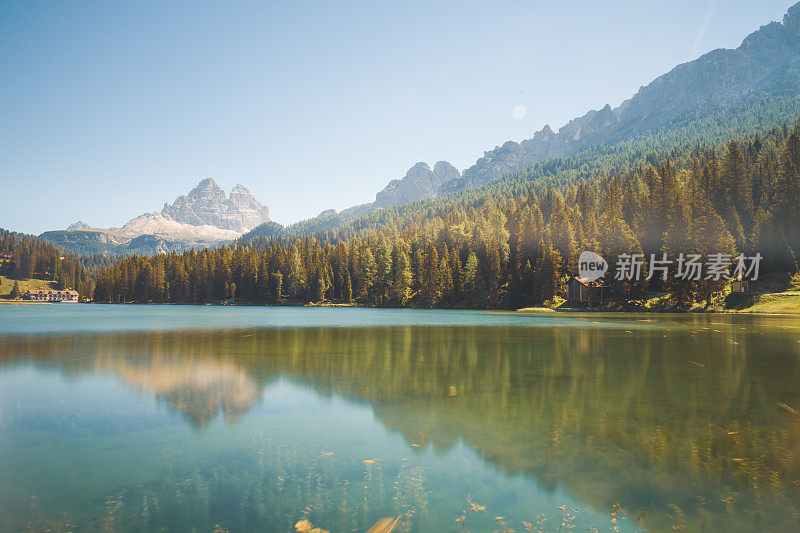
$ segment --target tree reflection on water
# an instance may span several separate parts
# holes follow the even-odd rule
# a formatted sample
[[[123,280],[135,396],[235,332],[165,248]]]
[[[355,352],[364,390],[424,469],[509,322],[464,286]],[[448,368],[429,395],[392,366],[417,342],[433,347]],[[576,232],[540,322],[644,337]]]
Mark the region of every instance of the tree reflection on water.
[[[415,454],[427,448],[443,454],[462,441],[509,476],[523,475],[552,490],[559,486],[594,508],[608,511],[612,529],[624,519],[627,526],[656,531],[682,528],[715,530],[794,529],[800,518],[800,385],[797,330],[783,322],[754,326],[732,320],[712,324],[705,318],[668,329],[644,322],[632,330],[421,327],[284,329],[10,337],[0,338],[0,369],[24,361],[56,366],[69,375],[111,371],[128,385],[154,395],[198,429],[220,416],[235,421],[263,399],[265,391],[280,378],[309,387],[323,396],[340,396],[368,403],[388,430],[401,433],[409,450],[398,472],[387,475],[379,463],[364,463],[358,477],[350,478],[323,453],[325,436],[320,434],[320,450],[301,450],[273,439],[268,433],[254,433],[249,454],[234,452],[216,467],[202,471],[168,450],[162,453],[163,475],[160,485],[125,489],[107,502],[106,514],[92,523],[97,529],[123,523],[126,530],[183,529],[190,524],[205,528],[218,524],[220,515],[231,530],[284,529],[301,517],[332,531],[365,530],[374,520],[370,507],[390,510],[403,517],[401,529],[426,529],[420,513],[431,513],[424,473],[413,468]],[[503,509],[487,509],[482,523],[466,502],[457,502],[465,511],[442,519],[451,528],[504,529]],[[555,529],[570,517],[568,508],[541,526],[535,517],[549,510],[531,509],[530,516],[518,517],[515,529]],[[40,520],[53,519],[39,509]]]

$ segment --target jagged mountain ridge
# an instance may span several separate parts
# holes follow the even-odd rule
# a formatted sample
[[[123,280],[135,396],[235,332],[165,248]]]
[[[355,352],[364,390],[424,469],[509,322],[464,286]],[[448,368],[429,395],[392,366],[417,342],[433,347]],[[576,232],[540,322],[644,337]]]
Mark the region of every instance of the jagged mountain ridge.
[[[297,223],[286,228],[274,222],[262,224],[244,235],[240,240],[247,241],[256,237],[271,237],[283,235],[311,234],[317,231],[332,229],[382,208],[435,197],[443,185],[460,179],[461,174],[453,165],[445,161],[437,161],[432,170],[426,162],[418,162],[409,169],[403,178],[391,180],[387,186],[376,194],[375,202],[356,205],[338,212],[333,209],[324,210],[316,217]]]
[[[311,233],[345,224],[378,208],[455,193],[485,185],[502,176],[524,169],[537,162],[576,154],[584,150],[606,144],[612,144],[653,132],[677,119],[692,114],[701,117],[753,95],[791,96],[800,94],[800,2],[789,8],[782,22],[773,22],[762,27],[745,38],[738,48],[714,50],[692,61],[679,65],[641,88],[635,95],[615,108],[608,105],[599,110],[593,110],[567,123],[556,132],[548,125],[521,142],[509,141],[488,151],[469,168],[434,187],[425,183],[421,186],[411,185],[421,181],[413,177],[416,164],[402,180],[394,180],[376,196],[376,202],[358,205],[337,213],[329,209],[316,217],[287,228],[289,234]],[[405,194],[406,188],[414,193]]]
[[[603,144],[618,142],[651,131],[690,112],[708,112],[720,105],[731,104],[748,95],[762,93],[785,96],[800,94],[800,2],[789,9],[782,22],[773,22],[762,27],[745,38],[738,48],[714,50],[695,60],[679,65],[642,88],[632,97],[613,109],[608,104],[600,110],[593,110],[581,117],[574,119],[555,132],[547,125],[530,139],[518,143],[510,141],[485,153],[473,166],[465,170],[459,187],[450,184],[447,189],[471,188],[486,184],[508,173],[522,169],[538,161],[572,155],[582,150]]]
[[[91,226],[84,222],[80,220],[76,222],[67,227],[67,230],[72,230],[89,229]]]
[[[487,152],[460,175],[454,167],[451,179],[443,181],[440,174],[423,164],[414,165],[402,180],[394,180],[376,195],[376,202],[354,206],[338,213],[329,209],[316,217],[285,229],[274,223],[259,226],[252,232],[257,236],[261,227],[267,228],[266,234],[304,234],[339,226],[380,208],[457,192],[486,184],[504,175],[526,168],[536,162],[575,154],[586,149],[639,137],[688,115],[703,116],[752,95],[800,95],[800,2],[789,9],[783,21],[768,24],[746,37],[738,48],[714,50],[693,61],[679,65],[642,88],[631,98],[614,108],[609,105],[572,120],[555,132],[548,125],[528,139],[520,142],[509,141]],[[206,183],[200,190],[195,203],[191,194],[180,197],[171,205],[166,203],[160,214],[182,223],[196,223],[210,220],[215,223],[236,225],[243,220],[252,221],[269,214],[243,200],[253,217],[225,218],[223,210],[205,209],[205,199],[220,199],[221,189]]]
[[[258,202],[246,188],[240,184],[236,184],[228,197],[212,178],[205,178],[186,195],[179,196],[172,205],[165,203],[160,214],[177,222],[198,226],[208,225],[225,230],[231,230],[240,234],[270,220],[267,207]]]
[[[403,178],[399,180],[392,180],[382,191],[378,192],[374,203],[374,207],[388,207],[421,199],[434,197],[437,193],[440,186],[449,181],[460,178],[461,174],[453,165],[445,161],[437,161],[432,170],[427,163],[420,162],[411,167]]]
[[[45,232],[41,237],[74,252],[81,254],[148,254],[184,251],[191,248],[201,248],[234,240],[246,232],[259,225],[270,221],[267,207],[257,201],[244,186],[236,183],[229,196],[210,178],[205,178],[187,194],[179,196],[173,204],[165,203],[161,212],[145,213],[132,219],[119,228],[94,228],[81,221],[71,224],[67,229]]]

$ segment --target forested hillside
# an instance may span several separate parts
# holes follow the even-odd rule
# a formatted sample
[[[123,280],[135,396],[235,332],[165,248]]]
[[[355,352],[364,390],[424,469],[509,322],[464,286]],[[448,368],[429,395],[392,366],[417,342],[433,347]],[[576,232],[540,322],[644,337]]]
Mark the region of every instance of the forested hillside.
[[[610,145],[626,150],[636,146],[651,149],[654,142],[660,146],[669,136],[681,143],[720,142],[730,135],[741,135],[770,126],[797,114],[797,99],[800,87],[800,3],[789,8],[782,21],[769,23],[748,35],[736,49],[716,49],[690,62],[681,64],[639,89],[636,94],[613,109],[608,105],[571,120],[556,131],[547,126],[521,142],[508,141],[486,152],[470,167],[460,173],[452,167],[438,179],[421,179],[408,175],[403,180],[390,182],[388,188],[377,194],[375,203],[358,205],[342,211],[326,210],[318,216],[284,228],[260,226],[244,237],[312,234],[346,225],[367,213],[415,199],[440,197],[486,185],[509,174],[520,172],[537,162],[590,157],[606,151]]]
[[[262,237],[237,246],[152,257],[129,257],[98,273],[96,301],[213,302],[228,300],[246,303],[354,302],[365,305],[392,306],[506,308],[540,304],[564,295],[566,279],[573,274],[580,250],[596,250],[612,262],[620,253],[701,253],[762,253],[762,274],[795,272],[795,252],[800,246],[800,128],[784,126],[742,136],[732,142],[717,142],[740,130],[730,125],[739,121],[746,132],[766,117],[797,105],[796,99],[787,99],[766,108],[755,106],[697,125],[690,124],[641,139],[540,163],[481,188],[452,196],[383,209],[335,230],[302,237]],[[671,276],[664,285],[610,281],[621,299],[640,298],[648,288],[670,290],[673,306],[710,305],[726,291],[726,280],[674,281]],[[693,139],[696,144],[685,146],[685,139]]]
[[[340,212],[330,211],[313,218],[284,227],[274,222],[262,224],[240,238],[238,243],[249,244],[263,237],[315,235],[326,240],[351,238],[364,228],[374,228],[390,221],[395,222],[409,213],[416,222],[419,210],[457,202],[483,201],[488,193],[501,196],[517,195],[529,188],[533,180],[539,182],[539,188],[584,179],[591,179],[616,171],[623,171],[633,165],[656,161],[673,151],[697,145],[713,146],[737,138],[760,132],[800,115],[800,96],[772,96],[761,94],[753,94],[734,105],[720,105],[711,110],[694,110],[653,131],[622,142],[587,149],[569,157],[550,159],[533,164],[517,172],[513,172],[477,189],[465,190],[453,181],[451,191],[445,183],[438,198],[403,204],[372,211],[347,210]],[[440,216],[437,208],[431,216]]]
[[[52,244],[36,237],[7,231],[0,228],[0,252],[10,252],[12,257],[9,263],[4,264],[0,263],[0,273],[16,280],[38,279],[56,282],[57,289],[73,289],[79,292],[81,299],[92,300],[95,282],[89,275],[82,261],[76,257],[61,250]],[[93,264],[92,259],[87,260]]]

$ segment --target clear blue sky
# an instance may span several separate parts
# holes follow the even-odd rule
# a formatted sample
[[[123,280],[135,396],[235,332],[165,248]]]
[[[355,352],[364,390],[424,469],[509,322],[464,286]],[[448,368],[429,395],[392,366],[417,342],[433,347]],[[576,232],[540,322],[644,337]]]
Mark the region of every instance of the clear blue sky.
[[[567,1],[514,0],[470,1],[267,1],[253,2],[185,1],[79,2],[0,0],[0,227],[31,233],[63,228],[80,218],[97,227],[117,226],[190,190],[201,178],[212,177],[227,191],[239,181],[270,208],[272,219],[285,224],[313,216],[326,208],[338,209],[373,200],[375,193],[418,161],[448,160],[462,170],[488,150],[508,140],[522,140],[549,122],[555,130],[571,118],[609,103],[614,107],[657,76],[714,48],[736,47],[745,36],[765,23],[780,19],[794,0],[641,0]],[[513,117],[517,105],[528,109],[522,118]],[[43,200],[44,209],[30,206],[34,198]]]

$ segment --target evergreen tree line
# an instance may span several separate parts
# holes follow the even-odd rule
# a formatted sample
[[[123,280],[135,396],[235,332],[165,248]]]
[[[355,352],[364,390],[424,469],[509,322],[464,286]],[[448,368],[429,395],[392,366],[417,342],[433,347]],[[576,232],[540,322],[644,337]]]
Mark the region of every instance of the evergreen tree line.
[[[622,253],[667,254],[672,258],[680,253],[762,254],[761,275],[797,271],[796,251],[800,250],[800,129],[781,127],[711,148],[702,145],[672,150],[660,160],[651,156],[619,173],[600,168],[593,174],[557,183],[513,177],[513,186],[431,202],[421,202],[372,214],[368,225],[309,236],[258,238],[246,244],[151,257],[128,257],[98,271],[95,300],[114,302],[216,302],[267,303],[350,302],[373,306],[508,308],[540,304],[564,296],[566,279],[574,273],[581,250],[597,251],[613,264]],[[640,298],[648,288],[670,290],[676,305],[710,304],[725,292],[726,280],[677,281],[672,274],[665,280],[617,281],[607,278],[620,298]]]
[[[39,238],[12,232],[0,228],[0,252],[10,252],[12,256],[12,261],[3,268],[3,273],[9,277],[18,280],[32,279],[34,278],[55,281],[58,289],[65,290],[76,290],[80,295],[81,299],[89,300],[93,298],[95,282],[85,267],[82,260]],[[17,288],[15,296],[19,296],[19,284],[14,284]]]

